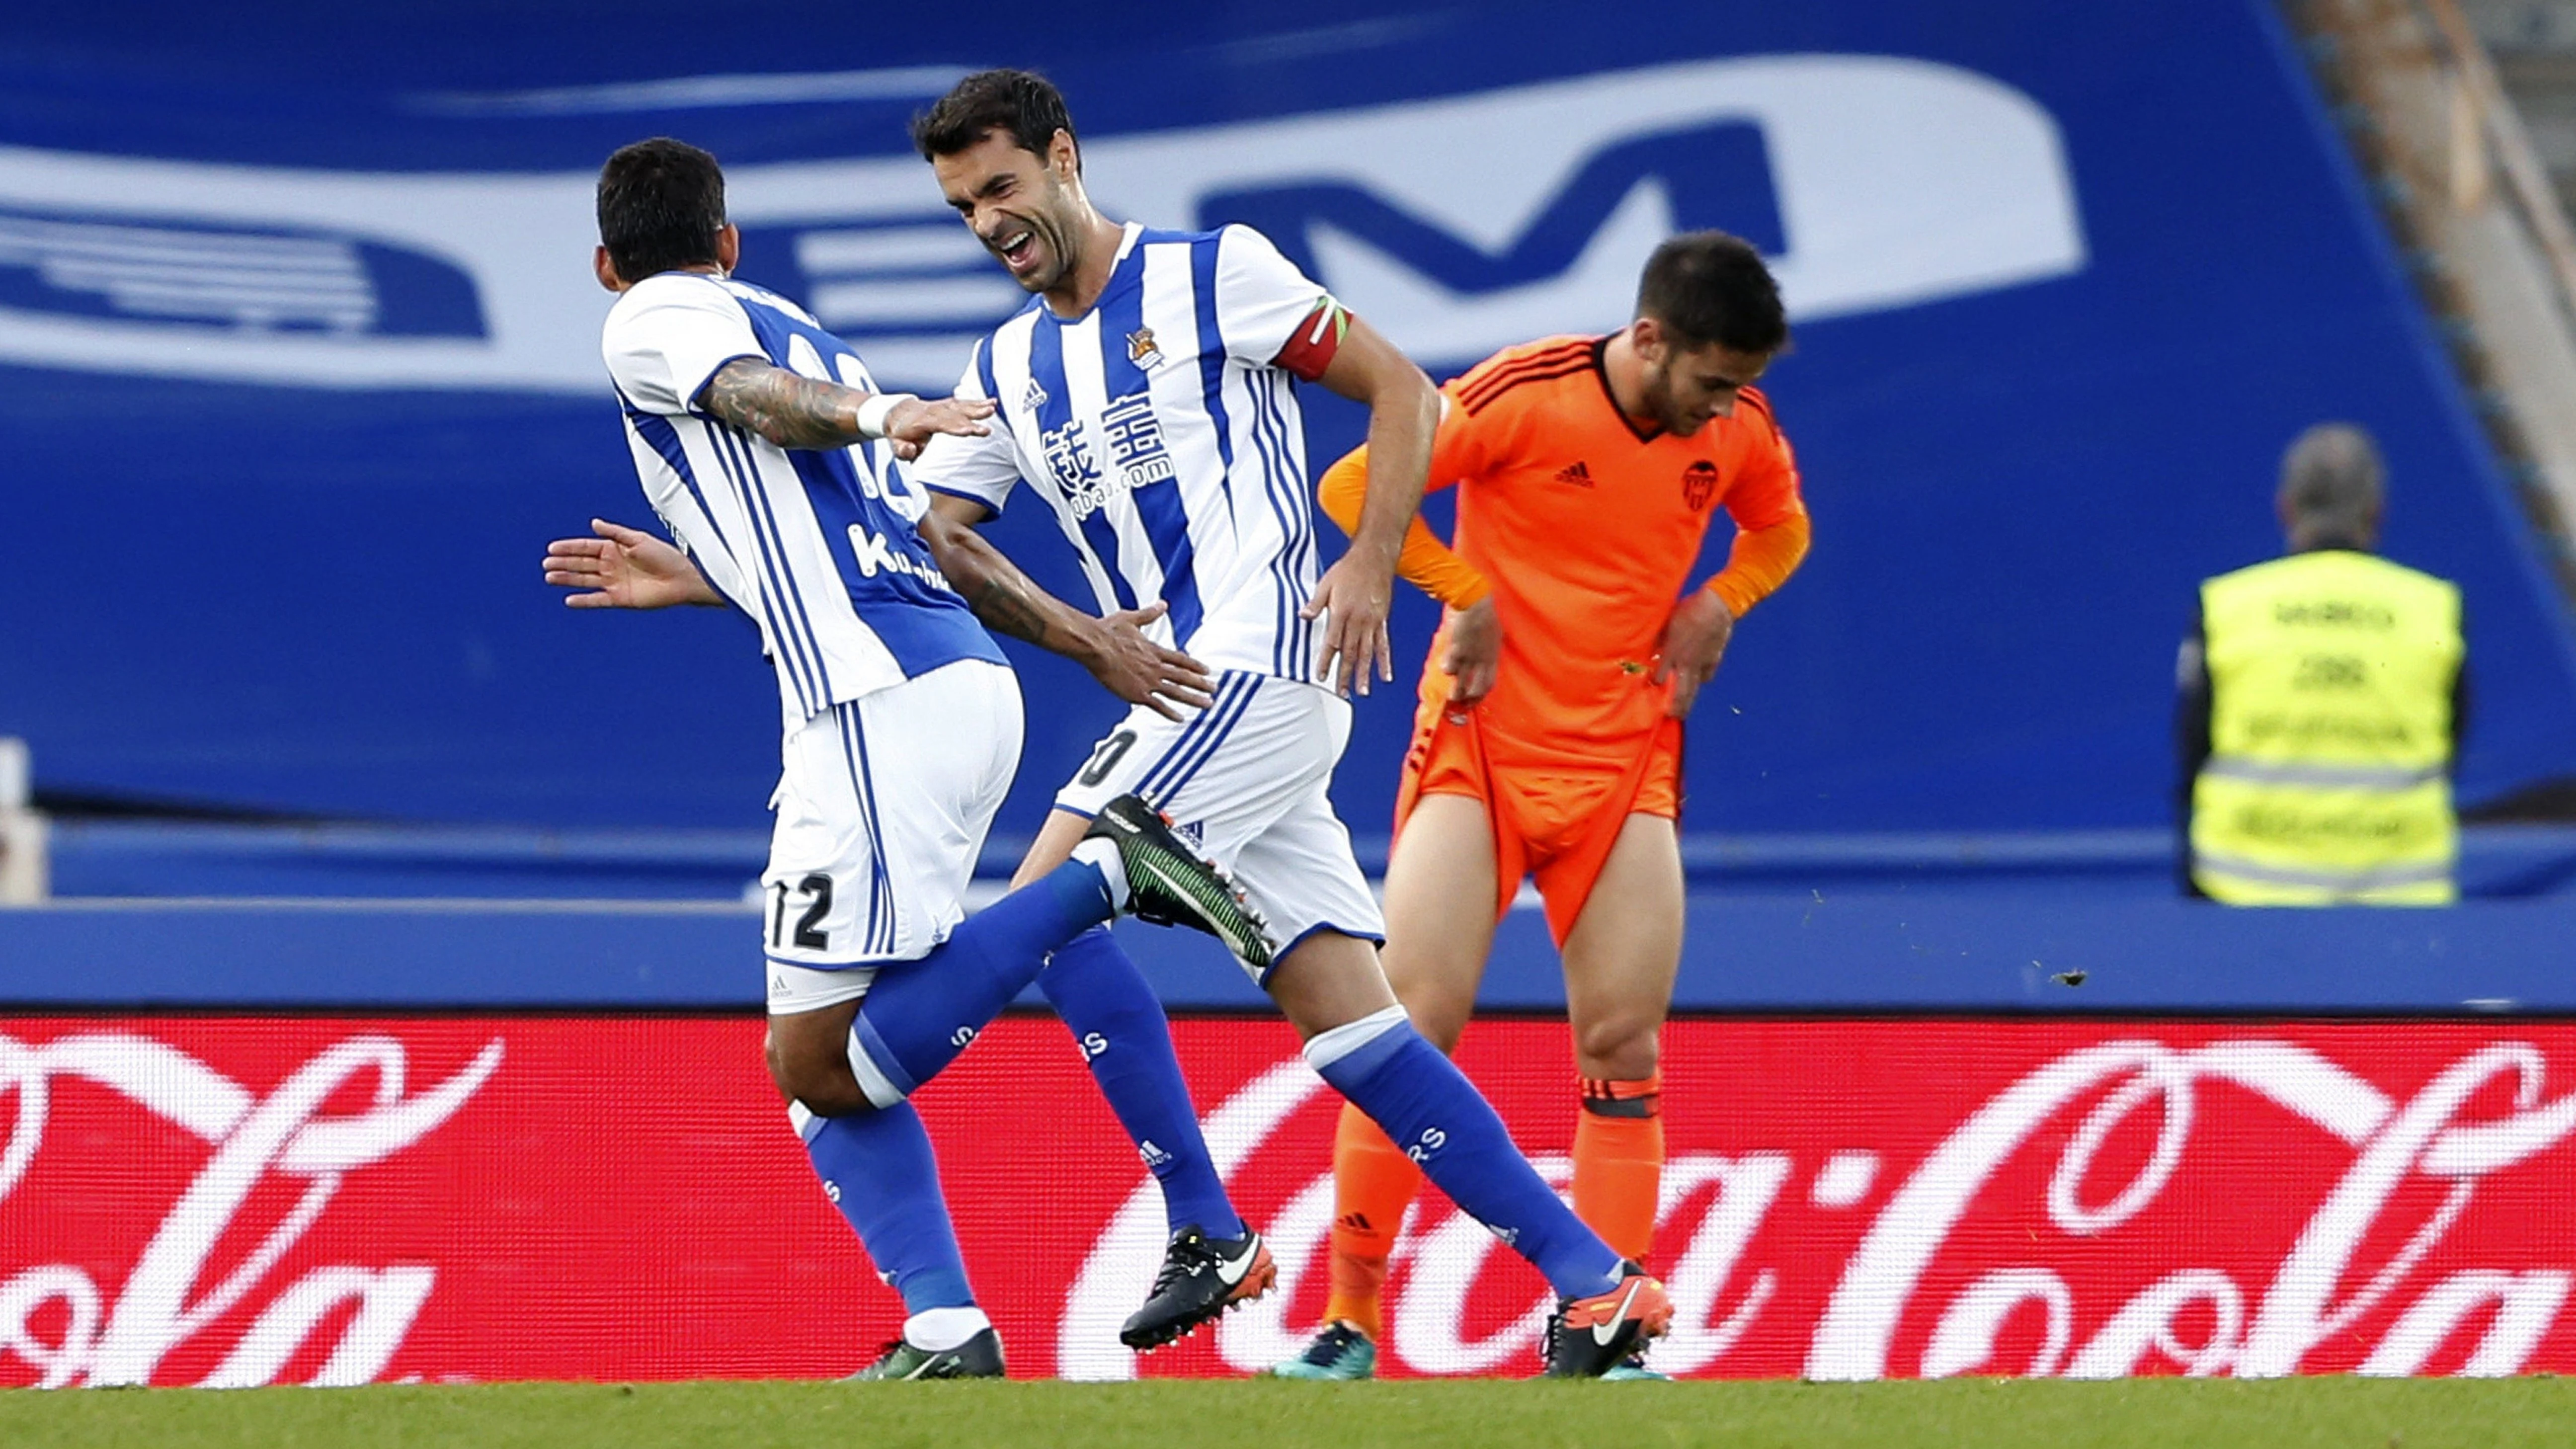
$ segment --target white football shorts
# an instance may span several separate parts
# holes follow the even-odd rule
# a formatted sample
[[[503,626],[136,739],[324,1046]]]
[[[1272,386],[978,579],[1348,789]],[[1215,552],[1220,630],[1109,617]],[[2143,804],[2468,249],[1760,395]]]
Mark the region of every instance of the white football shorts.
[[[1282,947],[1278,959],[1309,935],[1326,930],[1382,943],[1383,917],[1327,795],[1331,774],[1349,738],[1351,705],[1325,688],[1268,675],[1227,671],[1219,677],[1211,707],[1176,722],[1140,705],[1098,744],[1086,765],[1055,798],[1056,808],[1088,817],[1110,798],[1133,792],[1151,801],[1245,890]]]
[[[880,962],[918,959],[942,943],[964,916],[963,899],[991,824],[1012,782],[1022,747],[1022,701],[1013,671],[988,661],[963,660],[819,713],[785,737],[770,864],[762,877],[769,1012],[784,1015],[816,1010],[864,996]]]

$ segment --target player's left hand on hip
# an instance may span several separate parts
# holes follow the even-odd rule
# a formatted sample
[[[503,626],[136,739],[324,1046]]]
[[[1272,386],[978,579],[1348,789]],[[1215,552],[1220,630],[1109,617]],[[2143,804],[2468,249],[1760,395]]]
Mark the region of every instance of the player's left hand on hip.
[[[1339,695],[1347,696],[1355,682],[1360,695],[1368,695],[1372,677],[1391,682],[1393,655],[1387,624],[1392,594],[1392,573],[1348,552],[1319,579],[1315,594],[1299,615],[1304,620],[1325,619],[1316,660],[1317,673]]]
[[[1687,717],[1702,686],[1714,675],[1731,638],[1735,618],[1715,592],[1703,587],[1679,602],[1669,619],[1660,646],[1660,660],[1651,678],[1657,685],[1671,679],[1673,690],[1666,714],[1673,718]]]

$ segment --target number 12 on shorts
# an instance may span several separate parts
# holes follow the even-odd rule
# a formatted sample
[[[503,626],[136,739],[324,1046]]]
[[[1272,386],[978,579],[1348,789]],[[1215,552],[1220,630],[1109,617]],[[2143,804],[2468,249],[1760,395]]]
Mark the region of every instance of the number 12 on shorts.
[[[833,895],[832,879],[823,873],[812,873],[792,885],[782,879],[769,887],[773,898],[770,915],[769,941],[772,949],[794,948],[819,951],[828,949],[828,933],[820,926],[830,912]],[[791,893],[800,893],[808,899],[805,908],[794,920],[791,939],[788,914]]]

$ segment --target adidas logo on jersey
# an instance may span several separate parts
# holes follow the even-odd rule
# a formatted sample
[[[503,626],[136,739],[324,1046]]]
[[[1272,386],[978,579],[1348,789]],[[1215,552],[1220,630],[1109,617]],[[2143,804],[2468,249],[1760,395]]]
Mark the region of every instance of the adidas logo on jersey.
[[[1554,476],[1554,481],[1575,487],[1590,488],[1594,486],[1593,480],[1585,463],[1579,460],[1558,471]]]

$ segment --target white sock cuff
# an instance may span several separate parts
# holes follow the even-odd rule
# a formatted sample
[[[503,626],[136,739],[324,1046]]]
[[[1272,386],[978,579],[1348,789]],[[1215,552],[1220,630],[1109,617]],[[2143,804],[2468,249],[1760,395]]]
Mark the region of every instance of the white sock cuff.
[[[903,1327],[903,1339],[914,1348],[932,1352],[940,1352],[955,1349],[977,1334],[991,1327],[990,1319],[978,1306],[932,1308],[909,1316]]]
[[[1109,890],[1113,911],[1126,911],[1130,894],[1130,889],[1122,858],[1115,843],[1105,838],[1090,838],[1078,842],[1071,852],[1071,859],[1094,866],[1102,875]]]
[[[1307,1062],[1318,1073],[1392,1030],[1407,1024],[1408,1015],[1400,1003],[1317,1034],[1305,1043],[1302,1051]]]
[[[847,1038],[845,1054],[865,1098],[876,1109],[887,1109],[903,1101],[906,1095],[882,1070],[864,1047],[855,1025]]]

